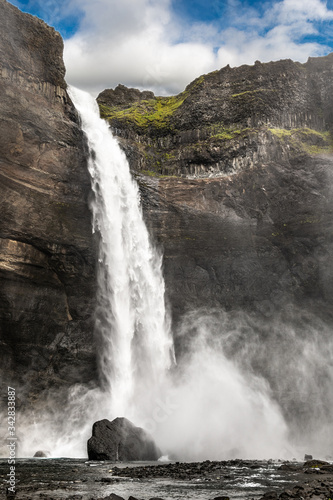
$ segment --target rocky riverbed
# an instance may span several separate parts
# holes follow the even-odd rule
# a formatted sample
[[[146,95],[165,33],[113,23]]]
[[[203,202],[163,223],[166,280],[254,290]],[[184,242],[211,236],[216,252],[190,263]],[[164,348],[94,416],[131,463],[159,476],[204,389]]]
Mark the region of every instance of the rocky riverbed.
[[[138,499],[153,500],[161,499],[168,500],[174,499],[225,500],[245,500],[309,499],[316,500],[333,498],[333,467],[332,463],[313,460],[305,463],[274,461],[235,460],[218,462],[208,461],[197,463],[162,462],[146,463],[141,462],[129,463],[95,462],[82,459],[19,459],[16,464],[16,499],[21,500],[134,500]],[[0,474],[2,481],[2,498],[11,498],[5,491],[6,479],[9,471],[7,460],[1,459],[0,464]]]

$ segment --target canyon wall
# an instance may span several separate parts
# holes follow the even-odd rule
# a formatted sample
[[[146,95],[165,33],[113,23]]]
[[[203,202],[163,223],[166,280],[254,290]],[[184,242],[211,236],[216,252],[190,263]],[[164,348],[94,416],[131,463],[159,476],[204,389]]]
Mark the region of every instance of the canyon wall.
[[[23,13],[4,0],[0,0],[0,121],[1,133],[0,156],[0,316],[1,367],[4,381],[13,386],[17,382],[19,387],[28,389],[31,395],[55,384],[70,384],[94,379],[96,373],[93,334],[93,314],[96,290],[95,277],[96,243],[93,238],[91,226],[91,215],[88,204],[90,193],[90,179],[87,167],[87,146],[79,125],[77,113],[67,93],[63,57],[63,43],[60,34],[37,18]]]
[[[332,196],[333,54],[320,58],[310,58],[305,65],[288,60],[233,68],[227,67],[196,79],[179,96],[157,97],[121,86],[101,92],[98,99],[102,116],[107,119],[129,159],[132,168],[140,184],[145,217],[157,242],[163,247],[166,284],[174,319],[179,319],[184,312],[197,308],[245,309],[266,318],[292,304],[299,305],[326,317],[331,317],[333,267],[332,262]]]

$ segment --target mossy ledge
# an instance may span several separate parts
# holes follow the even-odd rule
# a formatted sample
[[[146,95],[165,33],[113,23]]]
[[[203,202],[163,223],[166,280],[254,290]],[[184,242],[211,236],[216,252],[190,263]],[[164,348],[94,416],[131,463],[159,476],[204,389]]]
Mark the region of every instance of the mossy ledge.
[[[227,176],[271,162],[314,156],[332,153],[333,116],[330,110],[333,91],[333,54],[322,58],[310,58],[306,64],[285,60],[268,63],[257,63],[252,66],[245,65],[238,68],[226,67],[197,78],[178,95],[167,97],[157,97],[150,91],[142,91],[119,85],[114,89],[105,90],[98,97],[101,116],[107,120],[127,155],[133,170],[151,172],[155,175],[190,177],[212,177]],[[319,89],[314,97],[313,88]]]
[[[289,129],[273,128],[269,128],[269,131],[280,140],[284,143],[289,145],[295,151],[302,151],[307,154],[312,155],[329,154],[333,154],[333,137],[331,131],[318,131],[306,127],[304,128]]]
[[[155,97],[154,99],[144,100],[135,103],[131,106],[124,109],[119,109],[119,107],[110,107],[104,104],[100,104],[100,113],[101,117],[109,121],[113,126],[120,122],[132,128],[138,133],[143,133],[149,129],[151,133],[155,130],[158,136],[160,131],[171,133],[176,131],[170,119],[173,115],[183,103],[187,96],[187,92],[185,91],[177,96],[165,97]]]

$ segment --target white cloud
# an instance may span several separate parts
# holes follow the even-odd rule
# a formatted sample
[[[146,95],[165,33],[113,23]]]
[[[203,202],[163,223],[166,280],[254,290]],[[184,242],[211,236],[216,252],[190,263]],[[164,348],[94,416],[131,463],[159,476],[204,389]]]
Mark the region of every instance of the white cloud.
[[[233,66],[246,63],[251,64],[256,60],[267,61],[288,58],[304,62],[308,56],[322,55],[330,50],[314,40],[302,43],[302,36],[318,34],[316,24],[333,20],[333,11],[328,9],[324,0],[283,0],[266,6],[266,10],[260,13],[253,8],[246,10],[238,0],[229,2],[229,25],[231,20],[233,27],[225,26],[222,17],[219,23],[197,23],[191,24],[176,18],[172,11],[170,0],[71,0],[69,7],[72,11],[75,6],[84,11],[85,16],[78,32],[70,39],[65,42],[65,58],[68,82],[96,93],[106,88],[113,88],[119,83],[140,88],[149,88],[160,94],[179,92],[197,76],[229,64]]]
[[[249,16],[248,26],[251,28],[247,30],[237,28],[224,30],[223,43],[218,52],[218,62],[221,66],[226,62],[234,66],[246,63],[253,63],[256,59],[265,62],[272,60],[290,58],[304,63],[309,56],[319,56],[328,52],[329,48],[322,45],[315,41],[309,42],[301,42],[302,37],[309,35],[319,35],[314,21],[330,21],[333,17],[333,11],[327,9],[326,5],[320,0],[285,0],[275,4],[265,12],[262,18]]]
[[[99,0],[92,3],[80,2],[80,7],[85,9],[87,14],[80,32],[65,42],[65,57],[68,81],[74,85],[97,91],[122,83],[143,88],[152,88],[158,92],[179,92],[197,75],[211,70],[214,66],[215,58],[210,46],[201,39],[199,43],[189,42],[173,43],[180,33],[176,23],[172,23],[169,1],[127,0],[120,2],[113,0]]]
[[[276,4],[272,10],[273,14],[277,13],[277,21],[284,24],[290,24],[296,21],[330,20],[333,20],[333,11],[327,9],[326,2],[319,0],[284,0],[283,2]]]

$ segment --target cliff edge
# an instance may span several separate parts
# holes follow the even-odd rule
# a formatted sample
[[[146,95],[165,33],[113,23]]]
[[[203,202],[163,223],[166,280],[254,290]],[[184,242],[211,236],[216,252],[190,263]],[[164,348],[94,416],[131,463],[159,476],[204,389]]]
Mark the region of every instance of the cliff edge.
[[[167,290],[175,319],[194,309],[211,307],[251,311],[268,321],[277,312],[292,304],[331,318],[333,263],[332,231],[333,103],[333,54],[319,58],[310,58],[305,65],[288,60],[222,69],[197,78],[179,95],[168,97],[156,97],[122,86],[102,92],[98,97],[101,114],[109,123],[126,153],[133,171],[140,183],[145,217],[156,240],[164,249],[164,267]]]

